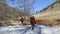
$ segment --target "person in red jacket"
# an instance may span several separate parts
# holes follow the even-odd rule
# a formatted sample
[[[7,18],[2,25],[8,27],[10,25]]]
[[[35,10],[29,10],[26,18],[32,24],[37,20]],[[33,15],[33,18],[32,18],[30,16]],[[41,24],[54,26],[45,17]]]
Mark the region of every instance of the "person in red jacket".
[[[22,25],[25,19],[23,16],[20,18]]]
[[[36,23],[36,21],[33,15],[31,18],[30,16],[30,22],[32,26],[32,30],[33,30]]]

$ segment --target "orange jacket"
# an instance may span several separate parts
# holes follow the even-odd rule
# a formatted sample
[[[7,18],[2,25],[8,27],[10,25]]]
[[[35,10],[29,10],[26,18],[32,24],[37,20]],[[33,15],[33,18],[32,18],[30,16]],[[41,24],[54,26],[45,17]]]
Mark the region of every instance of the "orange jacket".
[[[21,17],[20,21],[21,20],[25,20],[25,18]]]

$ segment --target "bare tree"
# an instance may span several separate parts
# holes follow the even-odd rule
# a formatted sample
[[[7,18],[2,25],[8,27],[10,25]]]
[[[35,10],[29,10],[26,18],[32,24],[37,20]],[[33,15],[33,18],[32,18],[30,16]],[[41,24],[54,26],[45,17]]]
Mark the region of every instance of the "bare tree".
[[[0,0],[0,3],[5,3],[6,0]]]
[[[17,0],[17,4],[20,5],[16,7],[20,9],[20,11],[23,11],[24,12],[23,16],[30,15],[28,14],[32,11],[33,7],[32,7],[35,2],[35,0]]]

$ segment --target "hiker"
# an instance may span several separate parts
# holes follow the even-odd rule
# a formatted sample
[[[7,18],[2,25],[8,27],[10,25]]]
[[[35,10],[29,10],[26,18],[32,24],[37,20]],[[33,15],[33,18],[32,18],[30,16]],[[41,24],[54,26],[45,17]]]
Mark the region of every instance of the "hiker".
[[[31,17],[30,18],[30,23],[32,27],[32,31],[33,30],[36,23],[35,17],[33,16]]]
[[[25,19],[23,15],[20,19],[21,23],[23,24],[23,23]]]

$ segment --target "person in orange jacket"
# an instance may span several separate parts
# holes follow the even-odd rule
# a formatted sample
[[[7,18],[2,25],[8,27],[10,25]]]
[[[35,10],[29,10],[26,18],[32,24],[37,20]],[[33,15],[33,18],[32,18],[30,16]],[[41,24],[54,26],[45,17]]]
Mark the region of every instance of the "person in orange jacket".
[[[35,17],[33,16],[31,17],[30,18],[30,22],[32,26],[32,30],[33,30],[36,23]]]
[[[23,23],[25,19],[23,16],[20,18],[21,23],[23,24]]]

